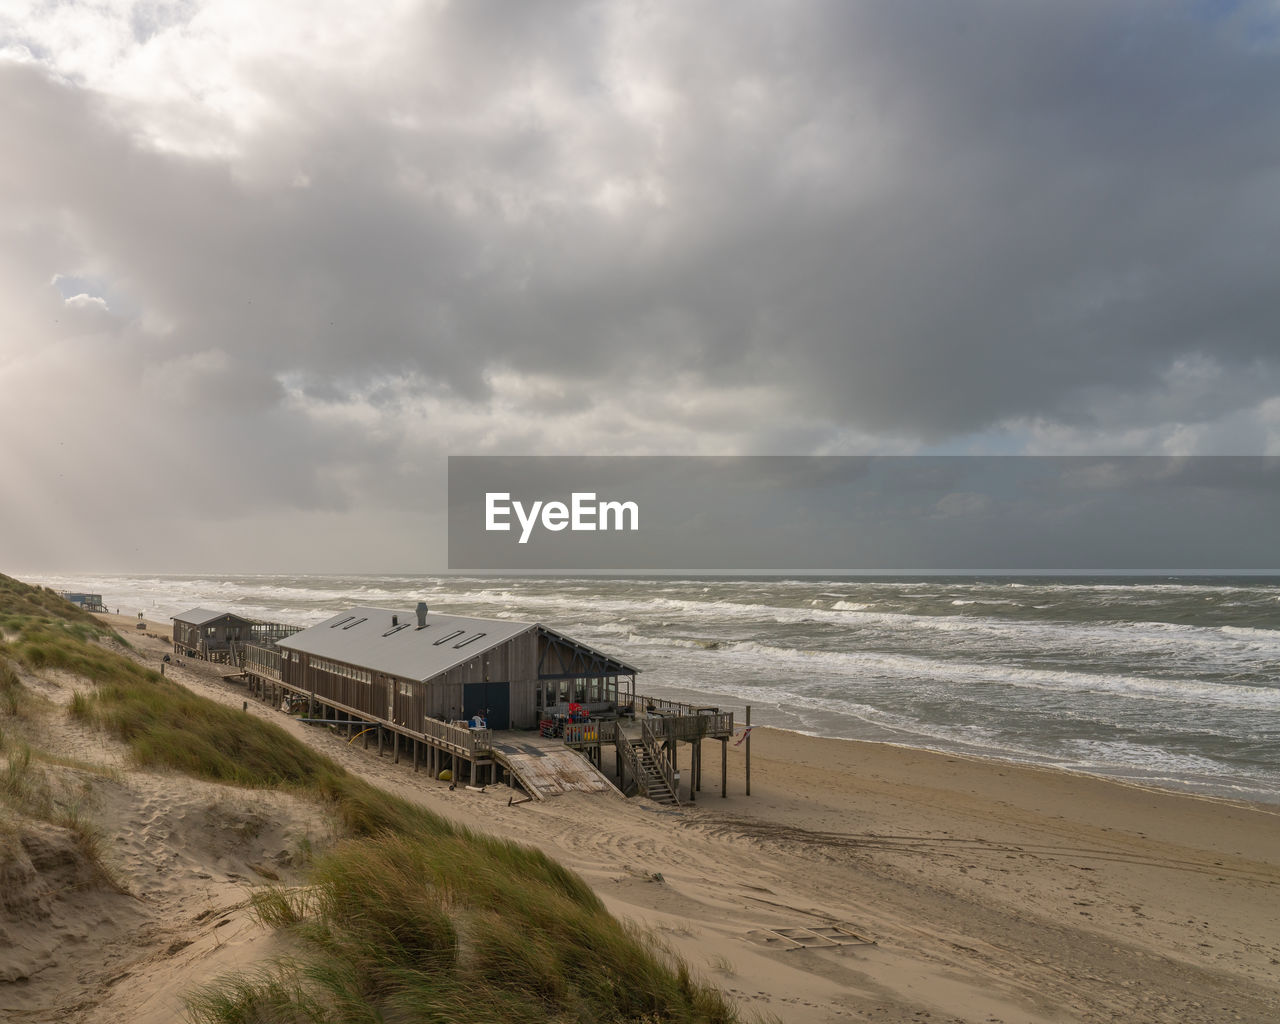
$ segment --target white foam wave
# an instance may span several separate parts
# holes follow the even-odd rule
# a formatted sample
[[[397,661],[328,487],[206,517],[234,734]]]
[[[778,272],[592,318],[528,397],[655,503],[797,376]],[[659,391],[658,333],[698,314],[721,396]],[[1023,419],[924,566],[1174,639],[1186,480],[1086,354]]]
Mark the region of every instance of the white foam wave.
[[[925,656],[864,651],[830,651],[784,647],[753,641],[724,642],[714,649],[714,657],[742,663],[765,662],[805,676],[818,674],[846,682],[905,683],[914,686],[929,683],[944,686],[951,700],[969,699],[976,694],[965,687],[995,684],[1017,688],[1168,702],[1246,708],[1253,710],[1280,710],[1280,688],[1210,683],[1192,679],[1164,678],[1022,667],[1007,664],[938,659]],[[713,642],[631,635],[630,641],[647,647],[708,648]]]
[[[1230,636],[1236,636],[1251,637],[1276,643],[1280,643],[1280,630],[1263,628],[1230,626],[1230,625],[1219,627],[1221,632]]]

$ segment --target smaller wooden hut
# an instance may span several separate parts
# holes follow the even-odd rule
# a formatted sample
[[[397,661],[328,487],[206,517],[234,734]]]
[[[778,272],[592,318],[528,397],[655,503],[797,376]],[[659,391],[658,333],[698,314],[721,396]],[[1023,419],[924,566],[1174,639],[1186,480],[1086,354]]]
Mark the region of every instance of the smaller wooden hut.
[[[172,617],[173,625],[172,638],[175,652],[190,657],[197,657],[212,660],[223,660],[234,642],[244,642],[249,639],[251,620],[228,612],[221,612],[198,607]]]
[[[173,625],[172,642],[176,654],[208,660],[239,663],[246,644],[274,645],[278,640],[300,631],[301,627],[255,620],[228,612],[221,612],[198,607],[172,617]]]

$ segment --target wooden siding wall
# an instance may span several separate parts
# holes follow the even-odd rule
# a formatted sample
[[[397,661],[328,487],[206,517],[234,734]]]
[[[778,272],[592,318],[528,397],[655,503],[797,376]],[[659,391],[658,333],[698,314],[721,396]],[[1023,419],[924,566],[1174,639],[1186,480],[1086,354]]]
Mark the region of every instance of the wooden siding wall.
[[[537,728],[540,716],[538,710],[539,682],[536,678],[511,682],[509,694],[511,723],[513,728]]]
[[[420,732],[426,719],[458,720],[463,712],[463,685],[478,682],[510,682],[511,726],[519,728],[537,727],[536,631],[531,629],[425,682],[373,672],[369,683],[319,669],[308,654],[285,650],[282,665],[284,683],[292,689],[343,705],[359,713]],[[351,669],[368,672],[358,666],[343,662]],[[512,673],[524,673],[523,677],[513,677]]]
[[[535,728],[537,724],[536,696],[537,690],[537,654],[538,648],[536,628],[531,628],[490,650],[429,680],[432,710],[428,712],[431,717],[445,716],[451,718],[461,715],[463,707],[463,688],[466,683],[487,682],[506,682],[510,684],[510,723],[513,728]]]
[[[231,638],[239,642],[245,642],[255,638],[250,621],[233,615],[225,615],[200,626],[174,619],[173,638],[175,642],[192,648],[196,647],[199,640],[204,639],[208,645],[226,644]],[[208,636],[207,631],[211,626],[215,632]]]

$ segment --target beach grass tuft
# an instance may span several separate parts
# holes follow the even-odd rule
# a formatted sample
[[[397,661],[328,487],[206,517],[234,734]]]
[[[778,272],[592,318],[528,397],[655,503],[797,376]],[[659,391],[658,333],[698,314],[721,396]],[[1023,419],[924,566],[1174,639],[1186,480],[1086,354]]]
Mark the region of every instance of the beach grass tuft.
[[[18,716],[24,693],[24,689],[18,676],[11,664],[6,661],[0,663],[0,714],[5,714],[9,716]]]

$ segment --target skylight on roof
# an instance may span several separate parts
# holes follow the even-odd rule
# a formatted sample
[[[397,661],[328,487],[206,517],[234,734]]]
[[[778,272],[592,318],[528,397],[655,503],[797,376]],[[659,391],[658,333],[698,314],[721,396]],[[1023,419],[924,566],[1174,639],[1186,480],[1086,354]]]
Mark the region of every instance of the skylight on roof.
[[[485,636],[486,632],[479,632],[453,645],[455,649],[464,647],[469,644]]]
[[[346,630],[366,621],[367,621],[367,617],[362,617],[351,622],[346,625],[342,626],[343,630]]]
[[[438,646],[456,638],[464,634],[466,630],[457,630],[433,642],[433,646]]]

